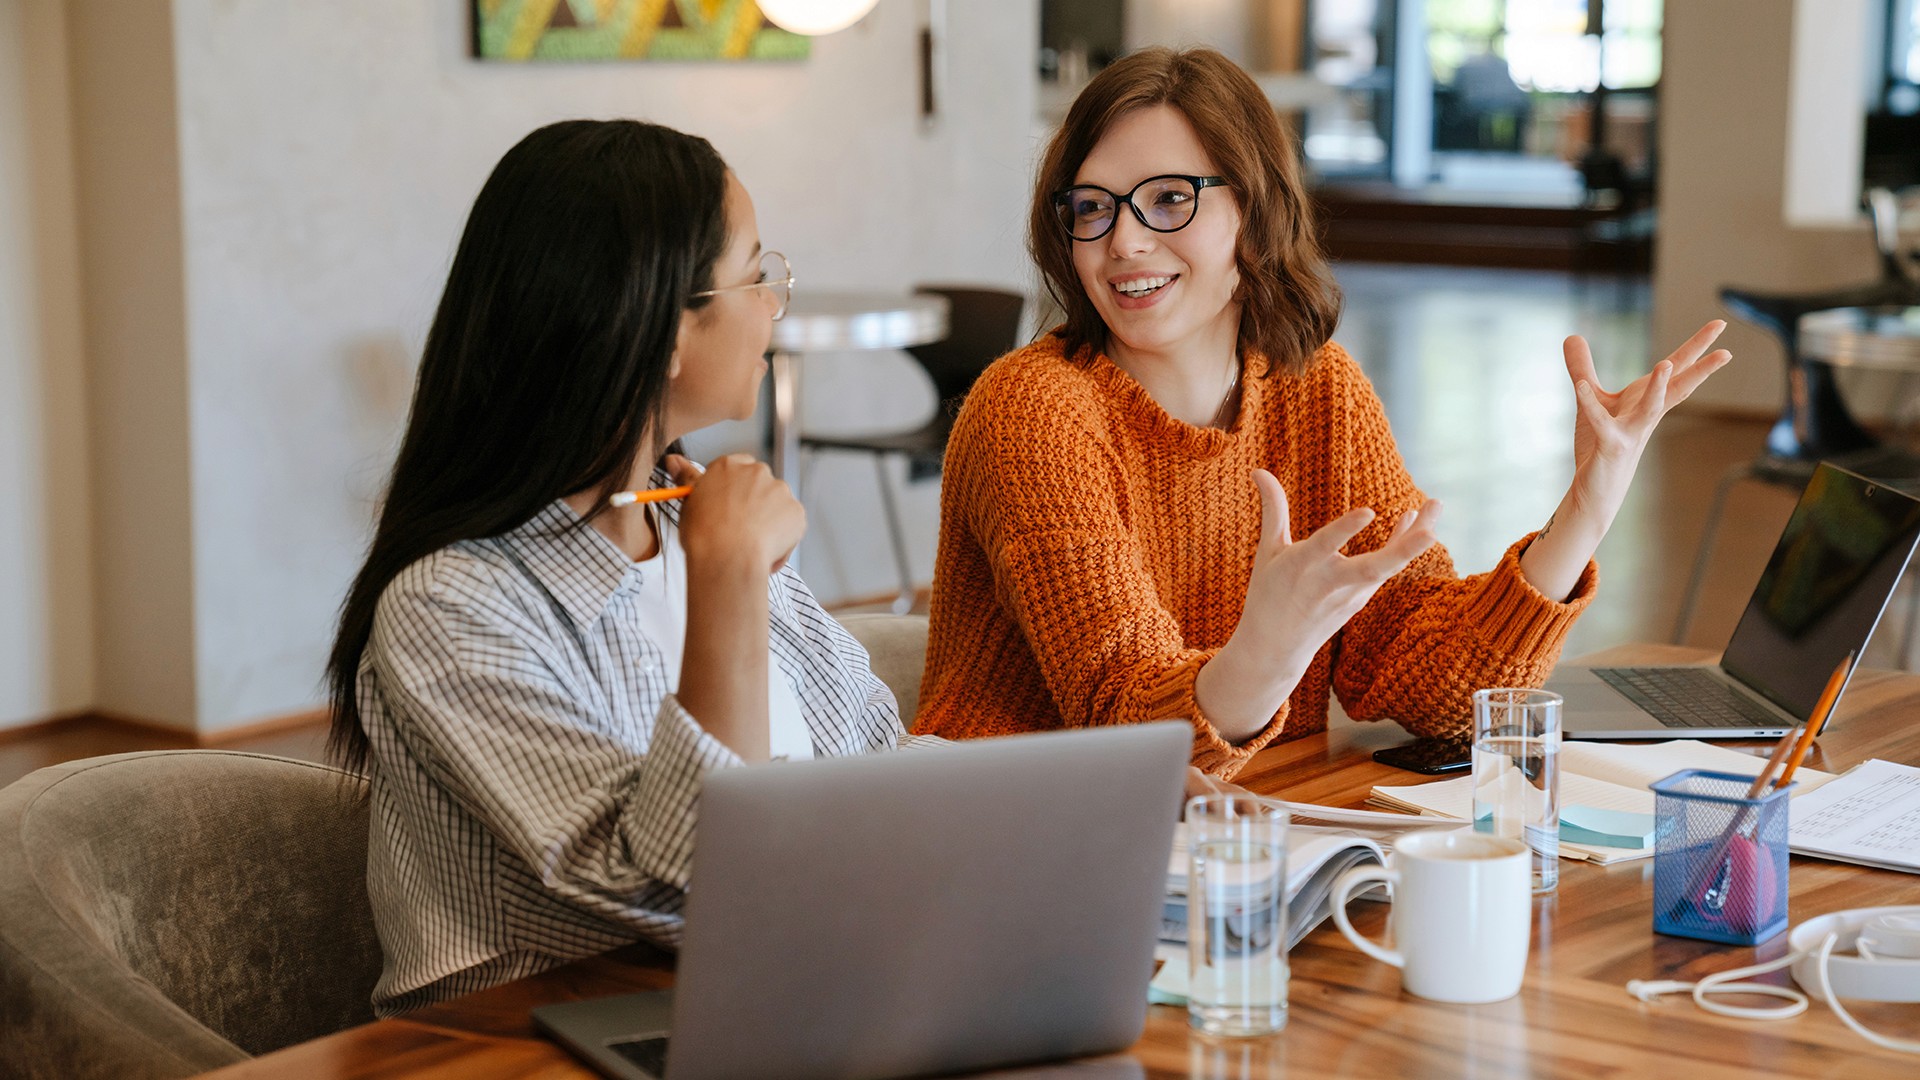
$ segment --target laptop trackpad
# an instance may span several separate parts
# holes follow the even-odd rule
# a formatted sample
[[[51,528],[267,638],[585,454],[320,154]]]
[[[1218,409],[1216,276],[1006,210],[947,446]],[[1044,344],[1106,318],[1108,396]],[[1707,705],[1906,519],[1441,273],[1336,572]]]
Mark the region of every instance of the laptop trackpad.
[[[1587,667],[1568,667],[1554,674],[1544,688],[1562,695],[1564,703],[1562,718],[1563,729],[1569,736],[1578,737],[1587,732],[1635,730],[1664,731],[1663,726]]]
[[[1561,694],[1564,700],[1563,717],[1617,716],[1623,713],[1639,712],[1629,700],[1588,669],[1567,669],[1550,681],[1547,688]]]
[[[672,1002],[672,991],[659,991],[545,1005],[531,1011],[535,1026],[606,1076],[629,1080],[660,1080],[664,1076]]]
[[[650,1076],[658,1078],[665,1076],[668,1036],[659,1034],[606,1042],[606,1047]]]

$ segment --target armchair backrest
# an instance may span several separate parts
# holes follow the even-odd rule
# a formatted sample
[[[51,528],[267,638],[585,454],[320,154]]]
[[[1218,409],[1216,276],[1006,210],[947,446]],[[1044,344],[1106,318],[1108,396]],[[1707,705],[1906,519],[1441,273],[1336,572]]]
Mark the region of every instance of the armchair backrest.
[[[254,754],[217,751],[167,751],[96,757],[40,770],[0,791],[0,1010],[9,1018],[8,1047],[0,1057],[0,1074],[65,1077],[190,1075],[373,1019],[370,996],[382,962],[366,889],[368,817],[364,781],[326,766]]]

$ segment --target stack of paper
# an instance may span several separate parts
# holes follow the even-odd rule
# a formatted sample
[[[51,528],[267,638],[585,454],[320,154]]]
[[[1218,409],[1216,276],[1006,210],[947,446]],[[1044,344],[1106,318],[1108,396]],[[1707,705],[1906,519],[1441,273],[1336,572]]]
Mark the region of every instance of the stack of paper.
[[[1888,869],[1920,873],[1920,768],[1875,759],[1855,767],[1803,800],[1795,800],[1790,817],[1790,849],[1796,853]]]
[[[1693,740],[1676,740],[1652,745],[1576,742],[1564,742],[1559,751],[1560,784],[1563,830],[1560,853],[1563,858],[1591,861],[1601,865],[1653,856],[1652,845],[1625,847],[1568,840],[1564,825],[1569,819],[1597,835],[1610,831],[1628,831],[1619,815],[1641,815],[1649,821],[1654,813],[1654,797],[1647,785],[1681,770],[1695,768],[1755,777],[1765,768],[1765,758]],[[1471,775],[1452,779],[1408,786],[1379,786],[1372,789],[1370,803],[1410,812],[1465,821],[1472,817],[1473,783]],[[1802,767],[1795,775],[1794,799],[1803,797],[1835,778],[1830,774]]]

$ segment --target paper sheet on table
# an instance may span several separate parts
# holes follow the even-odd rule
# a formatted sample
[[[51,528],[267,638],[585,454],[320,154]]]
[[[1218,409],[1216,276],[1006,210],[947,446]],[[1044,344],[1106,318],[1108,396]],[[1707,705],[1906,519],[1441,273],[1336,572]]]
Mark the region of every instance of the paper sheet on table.
[[[1790,850],[1801,854],[1908,872],[1920,871],[1920,768],[1874,759],[1855,767],[1807,798],[1794,800],[1790,817]]]
[[[1432,816],[1468,820],[1472,817],[1473,781],[1470,775],[1443,781],[1398,787],[1374,787],[1374,797],[1385,804],[1414,810]],[[1560,797],[1563,804],[1589,806],[1599,809],[1651,815],[1653,811],[1653,793],[1568,773],[1563,768],[1560,779]],[[1562,858],[1591,861],[1601,865],[1652,856],[1652,848],[1636,849],[1577,844],[1563,840],[1559,846]]]
[[[1759,755],[1693,740],[1674,740],[1655,744],[1604,743],[1575,741],[1563,742],[1560,752],[1561,775],[1576,774],[1632,788],[1644,789],[1652,783],[1685,769],[1702,769],[1756,777],[1766,765],[1770,744],[1756,744]],[[1796,799],[1833,779],[1833,774],[1802,766],[1794,775]]]
[[[1654,813],[1654,796],[1646,785],[1679,771],[1696,768],[1756,777],[1766,766],[1766,758],[1694,740],[1677,740],[1649,745],[1578,742],[1563,742],[1559,753],[1561,806],[1590,806],[1598,809],[1650,815]],[[1373,801],[1427,815],[1468,820],[1472,814],[1473,792],[1471,776],[1437,782],[1373,789]],[[1625,848],[1578,844],[1563,840],[1559,846],[1563,858],[1591,861],[1601,865],[1653,856],[1653,848]],[[1832,774],[1802,767],[1795,775],[1795,800],[1834,779]]]

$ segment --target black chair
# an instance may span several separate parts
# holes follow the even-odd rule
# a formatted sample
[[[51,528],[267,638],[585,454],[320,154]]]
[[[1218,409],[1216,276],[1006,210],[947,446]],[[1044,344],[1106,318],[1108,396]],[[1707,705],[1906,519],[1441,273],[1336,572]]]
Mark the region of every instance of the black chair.
[[[801,446],[809,451],[851,451],[872,455],[902,590],[893,602],[893,611],[903,614],[913,607],[916,589],[894,494],[886,470],[887,457],[898,454],[908,457],[910,480],[939,475],[940,464],[960,403],[979,375],[993,360],[1013,349],[1018,343],[1025,298],[1019,293],[990,288],[927,286],[915,291],[944,296],[950,305],[948,337],[939,342],[907,349],[932,378],[940,404],[929,421],[910,431],[872,435],[801,435]]]
[[[1683,644],[1695,611],[1730,488],[1745,479],[1800,491],[1817,465],[1824,460],[1908,491],[1920,491],[1920,459],[1900,448],[1887,446],[1860,425],[1843,402],[1831,364],[1800,352],[1798,326],[1801,315],[1832,308],[1920,304],[1920,279],[1909,266],[1898,235],[1898,198],[1886,189],[1873,189],[1863,199],[1871,215],[1881,267],[1881,278],[1871,283],[1814,293],[1780,294],[1723,287],[1718,295],[1732,315],[1775,334],[1783,346],[1788,377],[1783,407],[1758,458],[1733,466],[1717,485],[1676,621],[1672,640]],[[1904,657],[1911,640],[1901,647]]]

